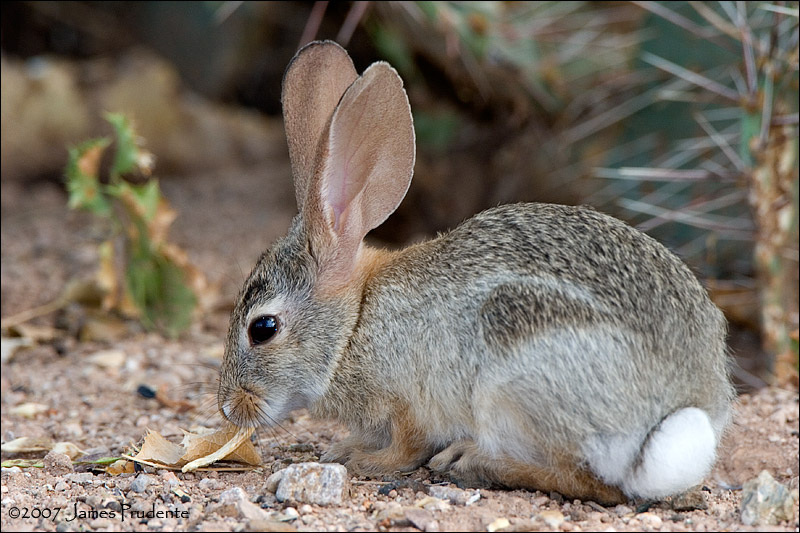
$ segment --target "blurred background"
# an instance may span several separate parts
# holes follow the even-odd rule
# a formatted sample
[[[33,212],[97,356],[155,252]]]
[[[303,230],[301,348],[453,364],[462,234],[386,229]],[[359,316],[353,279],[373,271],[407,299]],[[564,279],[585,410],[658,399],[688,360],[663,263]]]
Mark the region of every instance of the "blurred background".
[[[68,204],[64,178],[68,147],[113,130],[102,113],[124,112],[153,156],[164,194],[177,212],[174,237],[212,280],[220,278],[228,305],[259,252],[284,231],[295,207],[280,114],[280,86],[285,66],[300,46],[314,39],[332,39],[347,47],[359,72],[375,60],[388,60],[404,78],[414,116],[418,148],[415,176],[406,201],[372,237],[392,247],[430,236],[490,206],[519,200],[591,205],[629,222],[667,245],[692,267],[731,322],[731,347],[737,358],[736,378],[747,387],[768,382],[797,383],[798,262],[798,2],[390,2],[2,2],[2,168],[4,224],[25,197],[48,186],[47,205]],[[42,288],[21,289],[32,273],[27,267],[11,268],[12,241],[30,239],[30,235],[3,233],[3,316],[43,302]],[[220,257],[237,256],[233,275],[220,265]]]

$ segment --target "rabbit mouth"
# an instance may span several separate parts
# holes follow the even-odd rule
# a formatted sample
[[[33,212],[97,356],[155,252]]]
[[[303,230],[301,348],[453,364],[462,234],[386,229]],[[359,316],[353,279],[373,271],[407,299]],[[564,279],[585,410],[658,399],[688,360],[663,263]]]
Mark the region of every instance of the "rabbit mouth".
[[[276,425],[277,420],[269,413],[273,411],[261,392],[251,387],[238,387],[220,401],[220,411],[226,419],[239,427],[245,428]]]

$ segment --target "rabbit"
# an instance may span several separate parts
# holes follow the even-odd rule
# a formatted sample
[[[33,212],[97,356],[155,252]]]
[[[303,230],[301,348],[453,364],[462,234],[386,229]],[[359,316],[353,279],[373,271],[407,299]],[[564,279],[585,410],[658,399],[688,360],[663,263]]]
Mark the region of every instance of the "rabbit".
[[[385,62],[372,63],[359,77],[345,49],[324,40],[302,47],[288,66],[282,86],[283,112],[298,209],[287,235],[264,252],[244,284],[232,315],[220,376],[218,404],[223,417],[242,427],[275,426],[294,409],[307,408],[313,417],[335,419],[350,429],[350,436],[330,447],[320,460],[344,463],[352,474],[375,476],[414,470],[427,463],[432,470],[465,485],[534,489],[612,504],[637,499],[661,499],[698,485],[711,469],[734,402],[726,351],[727,321],[687,266],[657,241],[622,222],[590,208],[523,202],[489,209],[434,238],[393,252],[366,246],[363,238],[395,210],[409,188],[415,161],[415,137],[409,103],[399,75]]]

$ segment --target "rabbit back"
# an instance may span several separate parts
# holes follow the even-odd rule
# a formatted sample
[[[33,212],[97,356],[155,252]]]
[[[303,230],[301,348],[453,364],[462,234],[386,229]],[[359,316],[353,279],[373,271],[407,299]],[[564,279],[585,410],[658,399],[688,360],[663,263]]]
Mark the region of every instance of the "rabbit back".
[[[633,460],[651,430],[674,411],[691,407],[707,413],[717,442],[728,420],[733,393],[729,383],[725,349],[726,321],[690,270],[661,244],[617,220],[587,208],[540,204],[517,204],[490,209],[472,218],[451,232],[403,251],[364,287],[361,327],[356,329],[350,348],[375,371],[376,388],[396,395],[415,410],[435,442],[441,446],[462,438],[474,438],[486,451],[544,465],[555,455],[568,455],[578,462],[606,453],[605,445],[618,450],[622,462]]]

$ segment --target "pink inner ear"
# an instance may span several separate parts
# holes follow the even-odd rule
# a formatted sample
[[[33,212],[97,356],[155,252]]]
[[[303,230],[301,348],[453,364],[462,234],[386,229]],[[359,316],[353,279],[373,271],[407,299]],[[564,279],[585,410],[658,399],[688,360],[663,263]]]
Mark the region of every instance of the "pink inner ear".
[[[344,228],[342,221],[342,217],[365,184],[364,181],[368,174],[364,169],[352,168],[354,160],[370,135],[369,129],[358,127],[368,106],[364,105],[348,129],[349,134],[340,139],[332,139],[332,144],[337,145],[330,151],[331,157],[328,178],[328,199],[334,215],[333,228],[336,233],[340,233]],[[369,97],[368,90],[366,96]]]

